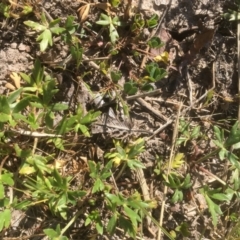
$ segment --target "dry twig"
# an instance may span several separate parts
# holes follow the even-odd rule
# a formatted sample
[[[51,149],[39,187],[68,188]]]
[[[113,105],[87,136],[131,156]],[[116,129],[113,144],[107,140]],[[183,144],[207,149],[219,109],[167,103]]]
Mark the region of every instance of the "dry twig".
[[[136,171],[137,176],[142,192],[144,201],[150,201],[150,197],[148,185],[147,185],[143,170],[141,168],[137,168]],[[154,233],[152,233],[151,228],[150,230],[151,220],[150,216],[148,216],[146,217],[147,221],[148,229],[154,236]],[[151,213],[150,214],[151,216]]]
[[[191,107],[193,103],[193,97],[192,90],[193,92],[192,85],[192,84],[190,76],[188,72],[188,70],[186,70],[186,76],[188,84],[189,93],[189,97],[190,105]]]
[[[182,103],[180,103],[178,111],[173,134],[172,139],[172,145],[169,159],[168,164],[167,172],[166,177],[166,181],[168,181],[168,177],[170,173],[171,169],[172,162],[174,158],[175,146],[176,140],[178,133],[179,120],[182,107]],[[164,191],[164,198],[162,202],[160,217],[159,221],[159,225],[162,226],[164,213],[165,204],[166,200],[165,198],[168,188],[169,187],[165,186]],[[160,228],[158,232],[158,238],[156,239],[160,240],[161,239],[162,229]]]
[[[158,111],[152,107],[147,102],[141,98],[136,99],[136,101],[142,106],[147,109],[157,117],[165,121],[168,121],[168,118],[166,117]]]
[[[149,96],[153,96],[158,94],[162,92],[162,90],[160,89],[156,89],[158,90],[149,91],[151,92],[142,93],[130,96],[128,96],[127,95],[126,100],[129,101],[136,99],[145,97]]]
[[[11,129],[8,131],[14,132],[21,135],[26,136],[28,136],[36,138],[50,137],[57,138],[55,137],[60,138],[63,136],[61,135],[59,135],[40,132],[30,131],[21,129],[17,130]]]
[[[151,136],[146,138],[145,140],[147,141],[148,140],[152,138],[159,133],[173,122],[173,120],[168,120],[165,124],[161,126],[156,130],[155,130]]]

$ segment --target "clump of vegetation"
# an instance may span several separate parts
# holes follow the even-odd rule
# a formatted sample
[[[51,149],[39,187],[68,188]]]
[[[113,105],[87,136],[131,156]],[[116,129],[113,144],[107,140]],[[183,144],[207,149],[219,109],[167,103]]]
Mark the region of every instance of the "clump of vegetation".
[[[61,18],[53,19],[28,2],[3,1],[0,5],[0,15],[7,19],[22,19],[26,31],[31,31],[30,39],[39,46],[40,52],[34,61],[32,70],[25,72],[12,72],[10,78],[13,84],[9,84],[9,93],[0,97],[0,155],[2,159],[0,170],[0,231],[7,232],[11,227],[12,212],[16,210],[26,211],[32,207],[40,206],[47,211],[43,214],[59,219],[57,223],[41,229],[41,234],[51,239],[71,240],[73,226],[77,224],[95,236],[101,235],[112,236],[119,233],[132,239],[141,238],[145,235],[140,229],[146,230],[144,221],[153,224],[171,240],[190,236],[190,224],[186,218],[173,228],[168,230],[151,214],[165,201],[174,206],[193,200],[194,193],[201,195],[205,201],[205,206],[197,208],[200,217],[207,212],[211,220],[213,228],[217,227],[220,219],[229,208],[228,218],[233,222],[238,222],[229,203],[239,200],[240,183],[239,179],[240,163],[239,165],[240,134],[239,121],[232,121],[227,129],[219,123],[209,128],[209,135],[201,124],[196,124],[185,116],[179,116],[178,133],[170,145],[175,149],[170,159],[165,156],[156,156],[149,165],[150,171],[146,166],[146,147],[148,140],[155,136],[156,132],[147,139],[133,134],[128,137],[120,137],[112,131],[108,131],[106,124],[102,126],[104,137],[92,133],[92,126],[101,118],[108,122],[103,113],[105,106],[112,105],[120,117],[115,119],[119,124],[119,130],[132,132],[131,120],[125,126],[121,120],[129,119],[130,105],[128,101],[131,97],[140,98],[140,93],[152,93],[156,87],[156,83],[160,82],[170,74],[171,69],[176,69],[167,51],[163,52],[157,56],[153,56],[142,49],[147,48],[160,48],[165,45],[158,36],[144,36],[144,29],[150,31],[158,26],[159,17],[155,14],[147,17],[140,12],[132,14],[129,6],[115,0],[108,3],[83,3],[79,9],[79,20],[74,16],[67,16],[63,22]],[[56,64],[54,68],[42,60],[55,49],[58,42],[67,49],[67,60]],[[71,100],[59,99],[64,97],[56,72],[71,76],[76,93],[72,94]],[[218,163],[225,163],[227,176],[224,180],[204,168],[202,162],[214,160]],[[163,199],[143,195],[150,181],[159,183],[166,190]],[[205,171],[207,176],[213,177],[217,181],[213,184],[204,180],[198,188],[194,187],[196,171]],[[122,189],[120,181],[126,177],[130,179],[131,189]],[[211,143],[203,155],[199,149],[202,141]],[[138,175],[144,171],[149,175],[148,183],[143,184],[144,174],[141,179]],[[223,16],[236,21],[236,11]],[[146,55],[150,58],[141,70],[139,67]],[[236,237],[238,233],[235,226],[229,235]],[[86,57],[88,51],[92,52],[98,57]],[[99,154],[97,146],[99,140],[103,153]],[[211,103],[214,93],[212,91],[207,103]],[[96,98],[100,98],[101,106],[96,106]],[[85,103],[78,99],[83,96]],[[90,14],[97,9],[97,14]],[[137,182],[137,188],[132,182]]]

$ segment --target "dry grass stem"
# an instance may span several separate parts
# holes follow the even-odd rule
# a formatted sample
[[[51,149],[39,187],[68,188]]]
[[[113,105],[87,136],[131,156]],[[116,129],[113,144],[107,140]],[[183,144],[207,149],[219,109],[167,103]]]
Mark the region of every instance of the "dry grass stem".
[[[181,116],[182,103],[180,103],[174,126],[174,129],[172,139],[172,145],[170,154],[168,164],[166,176],[166,181],[168,181],[168,177],[171,171],[172,162],[174,158],[175,153],[176,141],[178,133],[179,122],[180,114]],[[164,188],[164,193],[163,191],[164,196],[161,207],[160,217],[159,220],[159,225],[162,226],[163,222],[164,212],[165,210],[166,196],[168,188],[166,185]],[[160,240],[161,238],[162,233],[162,229],[160,228],[158,232],[158,238],[156,239]]]

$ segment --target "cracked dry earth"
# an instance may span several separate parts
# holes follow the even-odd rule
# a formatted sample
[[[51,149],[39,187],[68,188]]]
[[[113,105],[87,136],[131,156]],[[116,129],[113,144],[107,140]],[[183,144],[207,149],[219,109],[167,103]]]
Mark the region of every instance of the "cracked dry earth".
[[[133,2],[137,9],[146,12],[157,13],[162,21],[155,34],[166,44],[161,50],[151,49],[150,53],[154,55],[160,54],[164,51],[169,52],[170,63],[168,76],[154,85],[156,94],[133,99],[126,97],[127,101],[130,107],[130,114],[134,128],[142,131],[137,131],[130,134],[126,133],[125,125],[115,130],[110,125],[105,132],[101,126],[102,119],[110,109],[102,109],[103,117],[92,127],[93,139],[79,139],[75,141],[84,141],[84,147],[74,155],[75,161],[81,161],[80,157],[89,155],[90,150],[94,149],[95,153],[100,159],[104,151],[111,149],[111,138],[120,138],[131,139],[132,135],[144,137],[147,141],[145,146],[146,150],[141,157],[146,167],[145,171],[138,174],[145,180],[145,189],[139,183],[139,176],[126,172],[121,178],[120,191],[130,191],[134,188],[141,192],[146,191],[147,197],[158,200],[158,207],[152,211],[152,215],[158,222],[163,201],[164,184],[154,173],[157,163],[156,156],[160,156],[165,163],[169,158],[172,145],[172,138],[176,124],[175,120],[181,104],[179,115],[195,126],[199,125],[206,135],[212,136],[210,129],[214,122],[222,119],[226,120],[222,125],[231,123],[233,119],[237,119],[237,104],[234,98],[237,93],[237,66],[236,24],[222,19],[221,15],[230,8],[236,8],[232,1],[222,0],[209,1],[205,0],[172,0],[169,5],[167,0],[144,1],[139,0]],[[44,54],[40,53],[38,44],[34,41],[35,37],[29,33],[22,19],[6,19],[0,15],[0,94],[7,94],[10,90],[8,83],[12,82],[9,76],[12,72],[28,72],[32,69],[34,60],[38,57],[45,63],[45,70],[59,81],[60,94],[58,100],[72,104],[81,103],[87,111],[92,100],[84,86],[77,82],[77,78],[82,73],[72,71],[71,64],[66,66],[65,70],[54,69],[54,63],[63,61],[69,54],[69,49],[60,41]],[[214,229],[205,200],[198,190],[203,183],[211,184],[215,180],[203,172],[188,168],[192,165],[186,163],[180,171],[183,176],[191,172],[193,185],[190,192],[186,190],[183,203],[172,204],[169,200],[173,192],[167,192],[162,226],[169,232],[173,230],[182,222],[186,222],[189,228],[189,237],[179,236],[175,239],[225,239],[230,226],[224,215],[219,219],[218,227]],[[41,207],[33,207],[26,212],[14,211],[10,230],[5,233],[2,239],[19,239],[30,236],[24,239],[47,239],[38,234],[42,229],[54,226],[62,220],[52,216],[48,211]],[[77,9],[82,5],[81,1],[53,1],[37,1],[36,9],[40,10],[44,8],[53,19],[60,17],[65,20],[68,15],[74,15],[78,22]],[[120,231],[112,237],[104,236],[94,236],[94,229],[87,229],[84,225],[84,219],[79,219],[74,225],[69,233],[69,239],[129,239]],[[105,87],[101,77],[91,65],[84,62],[81,70],[93,71],[89,78],[82,79],[91,86],[93,91],[98,91]],[[192,145],[180,150],[184,152],[188,158],[207,153],[212,144],[202,139],[197,143],[199,147]],[[146,221],[143,226],[144,234],[143,240],[157,239],[157,227]],[[202,166],[214,174],[222,176],[225,170],[222,163],[213,161]],[[86,49],[85,55],[90,59],[97,57],[106,57],[102,54],[103,49]],[[139,70],[142,60],[130,66],[135,75],[141,74]],[[238,204],[233,207],[225,206],[225,210],[239,212]],[[208,101],[206,92],[210,90],[214,91],[214,97]],[[120,61],[124,61],[125,55],[122,59],[112,60],[118,69]],[[75,173],[77,181],[81,181],[81,173]],[[69,159],[74,157],[70,154],[63,157]],[[110,122],[109,124],[116,125],[120,123]],[[129,68],[122,68],[127,72]],[[153,133],[160,128],[161,131]]]

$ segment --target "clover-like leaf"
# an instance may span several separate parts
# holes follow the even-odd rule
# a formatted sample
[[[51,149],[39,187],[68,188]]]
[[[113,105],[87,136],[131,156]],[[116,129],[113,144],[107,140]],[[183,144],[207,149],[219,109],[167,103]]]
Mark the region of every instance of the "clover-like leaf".
[[[153,48],[162,48],[160,47],[164,46],[164,44],[159,37],[153,37],[147,42],[150,47]]]
[[[135,83],[131,82],[126,82],[124,85],[124,92],[129,95],[133,95],[137,93],[138,90]]]
[[[40,44],[40,50],[43,52],[47,49],[48,45],[52,46],[53,44],[52,37],[52,33],[49,29],[45,29],[37,38],[37,41],[41,41]]]

